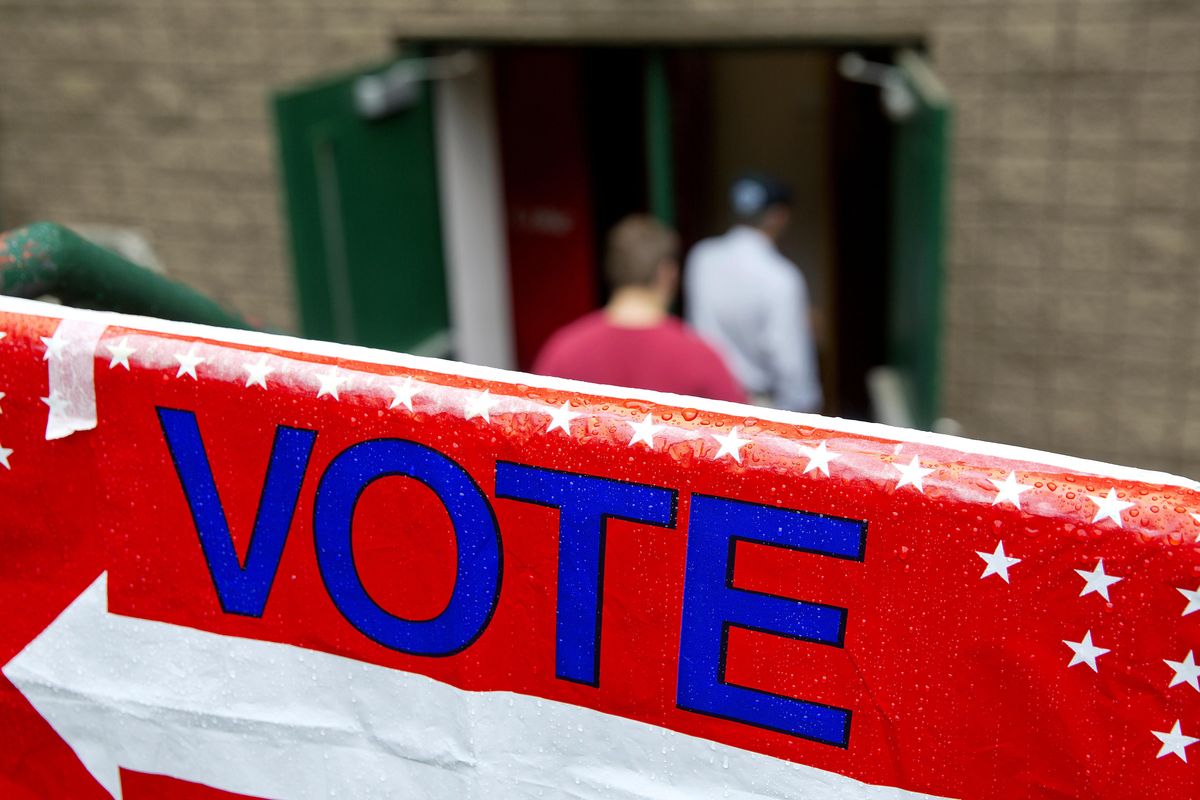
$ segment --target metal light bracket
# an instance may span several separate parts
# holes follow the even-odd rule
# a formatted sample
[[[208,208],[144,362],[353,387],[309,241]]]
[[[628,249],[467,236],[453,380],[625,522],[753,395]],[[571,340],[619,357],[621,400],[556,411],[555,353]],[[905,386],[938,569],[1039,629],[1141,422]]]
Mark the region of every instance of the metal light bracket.
[[[917,110],[918,100],[904,78],[903,71],[892,65],[869,61],[857,52],[849,52],[841,56],[838,61],[838,72],[845,78],[856,82],[879,86],[881,91],[881,104],[886,115],[892,120],[897,122],[906,120]]]
[[[361,117],[371,120],[382,119],[412,107],[420,99],[420,82],[450,79],[468,74],[478,66],[478,55],[469,51],[460,51],[448,55],[409,59],[397,62],[382,72],[362,76],[355,81],[353,88],[355,108]]]

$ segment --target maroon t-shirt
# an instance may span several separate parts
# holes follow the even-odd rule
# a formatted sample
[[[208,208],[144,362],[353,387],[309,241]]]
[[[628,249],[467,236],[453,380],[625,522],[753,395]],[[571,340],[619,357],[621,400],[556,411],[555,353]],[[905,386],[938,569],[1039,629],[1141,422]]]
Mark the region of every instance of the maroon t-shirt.
[[[673,316],[653,327],[633,328],[612,325],[602,310],[586,315],[555,332],[542,348],[533,367],[534,373],[570,379],[739,402],[747,402],[745,393],[714,349]]]

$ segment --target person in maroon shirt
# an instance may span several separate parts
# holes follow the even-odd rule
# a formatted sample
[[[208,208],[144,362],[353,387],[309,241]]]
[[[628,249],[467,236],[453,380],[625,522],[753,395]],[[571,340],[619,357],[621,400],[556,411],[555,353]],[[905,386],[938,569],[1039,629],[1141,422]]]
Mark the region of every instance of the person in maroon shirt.
[[[746,395],[715,350],[669,311],[679,285],[678,236],[649,215],[630,215],[608,233],[605,270],[613,290],[609,304],[557,330],[544,345],[533,365],[534,373],[564,378],[746,403]]]

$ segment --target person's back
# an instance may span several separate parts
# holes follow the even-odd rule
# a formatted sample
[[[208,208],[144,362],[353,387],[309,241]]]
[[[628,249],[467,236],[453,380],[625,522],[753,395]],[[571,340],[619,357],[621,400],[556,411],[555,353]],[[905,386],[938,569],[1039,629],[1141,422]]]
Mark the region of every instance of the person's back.
[[[786,194],[775,200],[767,191],[738,207],[737,187],[735,183],[735,209],[747,223],[734,226],[727,234],[697,243],[688,258],[685,280],[688,320],[698,332],[717,347],[747,392],[779,407],[799,411],[819,411],[822,398],[808,313],[808,293],[802,273],[776,249],[774,239],[787,223]]]
[[[542,348],[532,370],[537,373],[578,380],[741,402],[747,397],[716,350],[667,312],[678,284],[677,238],[673,232],[648,216],[630,216],[617,225],[609,235],[606,269],[614,294],[606,307],[576,320],[555,333]]]
[[[677,319],[668,317],[653,326],[632,327],[613,324],[603,308],[577,320],[556,332],[541,350],[533,368],[535,373],[577,380],[741,402],[747,398],[717,352]]]

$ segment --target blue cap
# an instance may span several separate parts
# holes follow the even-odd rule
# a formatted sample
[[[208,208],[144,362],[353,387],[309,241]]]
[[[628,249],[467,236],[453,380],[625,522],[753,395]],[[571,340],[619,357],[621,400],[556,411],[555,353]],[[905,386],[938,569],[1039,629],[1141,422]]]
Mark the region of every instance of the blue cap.
[[[741,218],[754,218],[773,205],[790,205],[792,198],[791,188],[783,182],[762,174],[748,173],[738,177],[731,186],[730,193],[731,206],[735,214]]]

